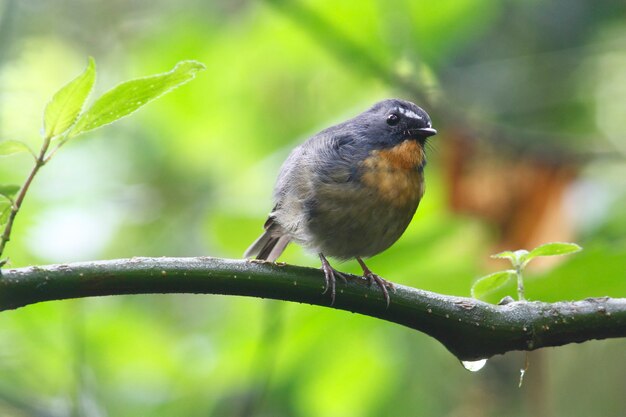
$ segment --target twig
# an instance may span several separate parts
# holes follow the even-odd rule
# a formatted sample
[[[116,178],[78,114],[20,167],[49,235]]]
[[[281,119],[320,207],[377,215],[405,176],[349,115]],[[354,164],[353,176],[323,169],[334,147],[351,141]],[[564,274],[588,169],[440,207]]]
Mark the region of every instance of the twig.
[[[7,244],[10,239],[13,224],[31,184],[38,171],[47,163],[46,154],[50,144],[51,138],[45,137],[40,151],[35,160],[35,163],[23,185],[22,185],[13,202],[9,216],[0,240],[0,257],[1,257]]]

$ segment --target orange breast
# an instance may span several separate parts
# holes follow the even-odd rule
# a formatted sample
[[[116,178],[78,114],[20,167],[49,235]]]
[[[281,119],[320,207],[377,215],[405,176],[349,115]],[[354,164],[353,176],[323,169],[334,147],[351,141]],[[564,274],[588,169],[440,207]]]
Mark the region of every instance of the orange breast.
[[[422,172],[417,168],[424,163],[424,152],[421,144],[413,140],[407,140],[392,148],[373,152],[362,162],[362,180],[364,184],[376,190],[379,197],[398,207],[417,204],[424,193]]]
[[[378,151],[378,156],[394,168],[412,170],[423,164],[424,160],[424,153],[422,145],[415,140],[406,140],[392,148],[384,150]]]

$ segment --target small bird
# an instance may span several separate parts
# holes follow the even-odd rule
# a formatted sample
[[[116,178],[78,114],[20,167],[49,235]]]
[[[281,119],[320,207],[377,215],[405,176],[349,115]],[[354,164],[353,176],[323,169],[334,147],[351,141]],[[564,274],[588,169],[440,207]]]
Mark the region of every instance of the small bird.
[[[283,164],[274,189],[274,207],[264,225],[265,232],[245,251],[244,257],[274,262],[292,241],[317,254],[320,258],[325,278],[325,287],[323,294],[330,290],[331,304],[334,304],[336,276],[347,282],[345,276],[330,265],[326,256],[344,260],[355,258],[360,265],[370,285],[374,282],[380,287],[388,307],[390,302],[388,288],[395,291],[393,284],[373,273],[364,263],[363,258],[371,257],[389,248],[403,233],[409,224],[424,193],[425,144],[428,138],[436,134],[429,116],[423,109],[408,101],[397,99],[387,99],[374,104],[371,108],[351,119],[321,131],[294,149]]]

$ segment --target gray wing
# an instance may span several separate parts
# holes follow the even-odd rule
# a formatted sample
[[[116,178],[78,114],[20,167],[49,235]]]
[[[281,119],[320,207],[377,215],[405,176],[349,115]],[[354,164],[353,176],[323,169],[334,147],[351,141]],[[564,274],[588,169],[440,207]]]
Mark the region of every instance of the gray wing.
[[[334,198],[353,192],[358,165],[357,161],[362,160],[361,154],[367,151],[358,146],[358,137],[346,129],[326,129],[293,150],[283,165],[276,184],[274,192],[276,207],[271,214],[286,233],[301,245],[308,246],[312,242],[308,227],[311,212],[317,209],[319,199]]]

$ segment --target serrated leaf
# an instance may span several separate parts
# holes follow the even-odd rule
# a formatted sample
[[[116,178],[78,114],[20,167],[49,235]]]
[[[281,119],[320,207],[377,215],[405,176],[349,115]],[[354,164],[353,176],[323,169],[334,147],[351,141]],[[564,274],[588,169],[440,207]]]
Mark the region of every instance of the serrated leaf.
[[[68,134],[68,138],[97,128],[111,123],[131,114],[149,102],[178,87],[193,79],[198,71],[205,69],[204,65],[196,61],[181,61],[169,72],[136,79],[121,83],[98,98],[88,110],[84,112]]]
[[[2,184],[4,185],[0,185],[0,195],[5,197],[10,200],[12,199],[15,194],[19,191],[21,187],[18,185],[6,184]]]
[[[491,256],[492,258],[503,259],[509,259],[514,267],[517,267],[524,263],[529,252],[523,249],[513,251],[505,251]]]
[[[63,133],[72,126],[79,116],[95,82],[96,72],[94,59],[90,57],[88,64],[84,72],[57,91],[47,105],[44,112],[44,133],[46,137],[51,138]]]
[[[5,156],[21,152],[31,152],[30,148],[24,142],[13,140],[6,140],[4,141],[0,141],[0,156]]]
[[[513,270],[506,270],[493,273],[480,278],[471,286],[471,296],[478,299],[483,298],[488,294],[493,292],[507,283],[509,279],[515,276],[516,272]]]
[[[510,260],[516,259],[516,256],[514,252],[510,251],[506,251],[491,255],[491,258],[504,259],[512,259]]]
[[[552,242],[550,243],[544,244],[532,250],[526,257],[526,262],[527,262],[536,257],[543,256],[551,256],[564,255],[577,252],[583,249],[582,247],[574,243],[560,242]]]

